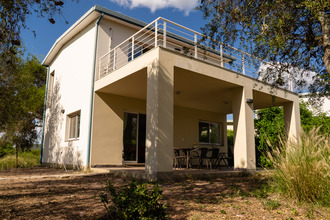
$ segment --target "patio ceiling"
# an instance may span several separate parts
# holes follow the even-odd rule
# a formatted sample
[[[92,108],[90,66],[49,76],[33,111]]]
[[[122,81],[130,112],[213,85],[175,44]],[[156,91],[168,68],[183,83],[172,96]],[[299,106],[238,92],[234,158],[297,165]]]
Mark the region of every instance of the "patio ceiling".
[[[232,114],[232,89],[238,88],[238,85],[200,74],[187,70],[175,67],[174,72],[174,104],[178,106],[226,114]],[[134,98],[144,100],[146,100],[147,86],[147,69],[144,68],[101,89],[96,92],[108,93],[116,95]],[[287,100],[276,97],[257,90],[253,90],[254,108],[257,109],[283,105],[282,104]],[[232,74],[229,71],[228,74]]]

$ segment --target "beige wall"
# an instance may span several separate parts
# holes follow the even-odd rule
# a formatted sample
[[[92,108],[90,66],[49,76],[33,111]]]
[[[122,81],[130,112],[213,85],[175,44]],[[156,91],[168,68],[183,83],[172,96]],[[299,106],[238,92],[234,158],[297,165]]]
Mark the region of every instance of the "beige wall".
[[[95,95],[94,116],[91,152],[91,165],[122,165],[123,140],[123,122],[124,112],[141,113],[145,113],[145,101],[136,99],[102,93],[96,93]]]
[[[192,147],[193,145],[197,145],[201,146],[210,147],[209,145],[199,145],[199,121],[203,121],[219,123],[221,124],[221,141],[222,143],[220,148],[221,152],[227,152],[227,146],[226,123],[226,115],[217,113],[204,111],[188,108],[183,107],[175,106],[174,111],[174,148],[187,147]]]
[[[95,98],[95,103],[92,141],[91,156],[91,165],[122,165],[123,137],[123,122],[124,112],[141,113],[146,114],[145,109],[146,103],[144,100],[134,99],[126,97],[102,93],[96,93]],[[198,110],[176,106],[174,106],[174,136],[173,147],[192,147],[194,143],[198,143],[198,124],[199,120],[221,123],[221,138],[224,144],[220,148],[222,152],[227,152],[227,140],[225,128],[226,128],[226,115]]]

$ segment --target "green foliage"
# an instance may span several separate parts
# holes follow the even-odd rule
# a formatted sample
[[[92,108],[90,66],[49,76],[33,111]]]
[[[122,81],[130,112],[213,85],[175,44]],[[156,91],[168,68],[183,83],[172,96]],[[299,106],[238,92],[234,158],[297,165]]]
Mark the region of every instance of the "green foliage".
[[[227,130],[227,134],[228,146],[234,146],[234,135],[233,130]]]
[[[267,152],[271,150],[272,148],[276,148],[282,145],[281,140],[285,140],[284,119],[284,115],[282,107],[272,107],[274,108],[262,109],[257,111],[257,116],[255,120],[256,135],[257,157],[257,163],[262,166],[267,167],[273,167],[272,161],[268,160]],[[308,109],[307,103],[301,101],[300,106],[300,114],[301,124],[303,131],[307,132],[311,131],[314,127],[319,127],[318,133],[327,135],[330,130],[330,117],[325,114],[324,112],[320,112],[315,116],[312,111]]]
[[[4,157],[5,155],[12,154],[14,151],[14,149],[10,143],[6,142],[0,142],[0,158]]]
[[[101,193],[100,196],[101,201],[104,205],[108,213],[109,217],[111,216],[117,219],[165,219],[167,216],[166,212],[166,208],[160,201],[162,197],[162,192],[161,188],[157,184],[153,186],[151,190],[147,189],[151,185],[144,183],[138,183],[134,180],[127,186],[117,191],[116,190],[112,183],[108,179],[106,186],[106,190],[108,194]],[[108,198],[110,196],[113,205],[107,206],[110,202]]]
[[[315,127],[320,127],[319,131],[321,135],[322,134],[328,134],[330,130],[330,117],[325,115],[327,114],[323,112],[318,112],[318,114],[314,115],[312,111],[308,109],[308,104],[304,102],[301,102],[300,105],[300,112],[301,124],[302,128],[305,132],[309,132],[310,131]]]
[[[319,203],[329,206],[330,190],[330,138],[329,134],[319,135],[319,129],[313,129],[307,133],[303,133],[297,141],[285,144],[284,143],[279,147],[273,148],[272,152],[267,155],[274,165],[275,170],[272,175],[274,188],[278,190],[285,195],[300,201]]]
[[[262,166],[266,167],[273,166],[269,162],[266,157],[265,152],[269,151],[269,146],[279,146],[280,144],[279,137],[284,138],[284,118],[283,109],[279,107],[273,107],[271,108],[258,110],[255,122],[256,133],[257,159],[257,163]]]
[[[263,202],[264,207],[269,210],[274,210],[280,207],[281,205],[277,200],[267,199]]]
[[[16,53],[14,48],[19,45],[21,45],[20,31],[23,28],[31,30],[26,24],[29,15],[34,14],[40,17],[47,17],[50,23],[55,23],[54,16],[57,14],[61,14],[61,8],[64,4],[64,1],[56,0],[0,0],[0,27],[1,31],[0,38],[0,59],[7,59],[11,55]],[[37,34],[32,30],[35,36]]]
[[[35,142],[38,136],[36,127],[41,126],[43,111],[44,99],[45,91],[46,71],[45,67],[41,66],[40,61],[34,56],[29,56],[25,59],[23,59],[23,51],[18,49],[16,54],[11,57],[11,62],[5,62],[4,60],[0,60],[0,132],[4,132],[0,139],[0,148],[7,148],[8,145],[13,146],[18,150],[29,150]]]
[[[330,74],[330,64],[329,60],[330,50],[328,46],[330,42],[328,35],[330,20],[330,1],[326,0],[267,1],[259,0],[240,0],[236,1],[228,0],[202,0],[199,8],[203,13],[204,18],[208,21],[204,28],[202,28],[203,34],[217,41],[223,42],[228,45],[238,45],[241,49],[262,59],[267,60],[268,64],[275,64],[267,68],[265,79],[274,77],[278,78],[277,86],[283,82],[282,74],[286,72],[292,74],[289,68],[296,67],[302,71],[301,79],[295,78],[296,84],[305,84],[304,79],[311,71],[316,72],[321,80],[319,81],[315,79],[314,89],[329,94]]]
[[[26,168],[35,167],[39,165],[40,155],[40,150],[31,150],[31,151],[19,153],[18,162],[18,168]],[[0,159],[0,170],[3,170],[15,168],[16,160],[15,155],[13,154],[9,154],[1,158]]]

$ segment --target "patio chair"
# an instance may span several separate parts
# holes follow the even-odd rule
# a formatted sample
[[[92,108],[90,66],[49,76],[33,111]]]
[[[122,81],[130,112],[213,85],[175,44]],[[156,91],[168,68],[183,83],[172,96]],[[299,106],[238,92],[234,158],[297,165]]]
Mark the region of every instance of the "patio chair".
[[[206,161],[207,168],[208,168],[212,169],[212,165],[218,164],[219,166],[219,159],[218,161],[219,155],[219,148],[207,149],[209,148],[201,148],[200,163],[200,169],[203,165],[204,161]],[[207,156],[207,154],[210,150],[212,152],[211,156]]]
[[[180,154],[180,149],[174,149],[174,157],[173,155],[174,163],[174,167],[177,168],[181,168],[181,165],[183,165],[185,160],[186,156]]]
[[[199,154],[198,153],[195,149],[189,148],[186,148],[182,149],[182,151],[185,157],[185,163],[188,165],[187,168],[192,167],[192,160],[197,158],[197,159],[199,158]],[[189,153],[189,157],[188,159],[188,155]]]
[[[221,166],[221,161],[223,161],[226,167],[229,168],[228,163],[228,159],[229,159],[226,153],[220,153],[218,158],[219,170]]]

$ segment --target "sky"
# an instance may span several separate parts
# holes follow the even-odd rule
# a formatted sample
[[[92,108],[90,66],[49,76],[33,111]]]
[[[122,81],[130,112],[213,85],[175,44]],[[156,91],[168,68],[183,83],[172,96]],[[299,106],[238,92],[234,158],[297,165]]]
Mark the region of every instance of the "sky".
[[[198,4],[200,0],[79,0],[78,3],[74,0],[66,0],[62,10],[63,16],[58,15],[54,18],[56,22],[55,24],[51,24],[48,20],[48,18],[41,18],[34,15],[29,16],[27,20],[27,26],[32,30],[36,32],[36,38],[32,31],[26,29],[21,31],[21,37],[26,48],[26,52],[32,54],[37,55],[41,61],[45,57],[52,46],[59,37],[73,24],[91,8],[96,4],[121,13],[145,22],[149,23],[159,17],[163,17],[197,31],[201,32],[200,28],[204,26],[206,22],[203,18],[202,13],[194,9]],[[67,25],[65,21],[69,22]]]

